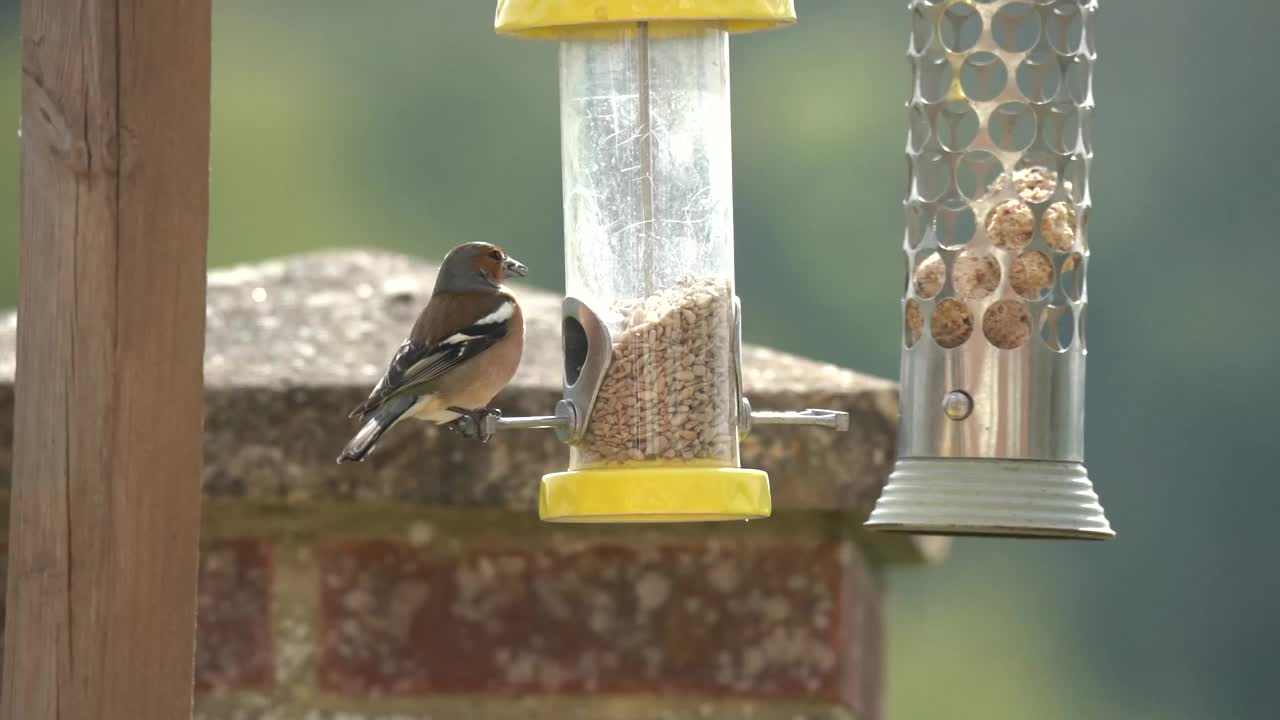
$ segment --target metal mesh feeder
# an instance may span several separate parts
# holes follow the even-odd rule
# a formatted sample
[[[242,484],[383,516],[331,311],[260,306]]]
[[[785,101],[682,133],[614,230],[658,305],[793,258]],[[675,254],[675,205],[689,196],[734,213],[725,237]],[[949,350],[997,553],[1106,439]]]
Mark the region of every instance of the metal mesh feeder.
[[[905,203],[907,269],[901,373],[901,424],[897,464],[867,524],[874,529],[939,534],[1106,539],[1114,536],[1083,465],[1089,195],[1095,0],[986,1],[920,0],[911,3],[913,84],[909,108],[910,185]]]

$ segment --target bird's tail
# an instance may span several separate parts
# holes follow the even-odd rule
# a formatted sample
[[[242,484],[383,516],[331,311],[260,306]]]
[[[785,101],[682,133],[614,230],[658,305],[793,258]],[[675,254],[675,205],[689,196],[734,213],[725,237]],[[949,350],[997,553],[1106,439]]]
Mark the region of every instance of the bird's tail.
[[[338,463],[362,462],[372,450],[382,435],[399,421],[419,398],[412,396],[399,396],[391,399],[367,416],[366,422],[347,444],[337,458]]]

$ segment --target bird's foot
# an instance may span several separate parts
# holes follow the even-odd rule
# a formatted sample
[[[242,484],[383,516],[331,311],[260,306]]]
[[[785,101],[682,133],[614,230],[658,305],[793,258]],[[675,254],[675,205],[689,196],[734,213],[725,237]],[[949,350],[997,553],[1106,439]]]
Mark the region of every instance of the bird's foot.
[[[483,444],[487,443],[494,435],[497,425],[497,419],[501,417],[501,411],[489,408],[480,408],[472,410],[456,407],[448,407],[449,411],[457,413],[460,417],[445,425],[451,430],[469,439],[477,439]]]

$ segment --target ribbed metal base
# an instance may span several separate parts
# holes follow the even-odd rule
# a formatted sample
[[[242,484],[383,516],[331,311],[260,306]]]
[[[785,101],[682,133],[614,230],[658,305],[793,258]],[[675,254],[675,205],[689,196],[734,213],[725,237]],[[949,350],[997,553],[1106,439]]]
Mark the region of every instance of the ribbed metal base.
[[[899,460],[866,525],[871,529],[924,534],[1107,540],[1115,536],[1093,489],[1084,464],[1037,461],[913,458]]]

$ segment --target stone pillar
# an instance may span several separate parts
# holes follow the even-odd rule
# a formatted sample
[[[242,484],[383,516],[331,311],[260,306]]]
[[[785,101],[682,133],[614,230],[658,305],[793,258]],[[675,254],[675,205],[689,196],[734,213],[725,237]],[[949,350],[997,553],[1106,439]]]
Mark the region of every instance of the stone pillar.
[[[743,465],[768,470],[773,482],[775,517],[751,523],[630,526],[552,525],[537,520],[536,495],[541,474],[564,466],[568,450],[547,431],[503,432],[486,447],[425,426],[399,426],[363,466],[338,466],[332,461],[351,429],[345,416],[376,378],[431,287],[435,267],[390,255],[336,252],[214,272],[209,278],[205,508],[199,588],[195,717],[210,720],[353,720],[749,718],[771,719],[882,718],[884,573],[891,564],[937,560],[945,551],[945,540],[867,534],[860,528],[892,464],[897,411],[894,384],[763,348],[745,349],[746,391],[758,408],[830,407],[851,413],[850,433],[800,428],[759,428],[743,443]],[[525,289],[530,344],[518,379],[495,403],[508,414],[546,414],[559,396],[559,298]],[[12,319],[0,329],[0,417],[12,422]],[[11,428],[4,427],[0,452],[9,453]]]

